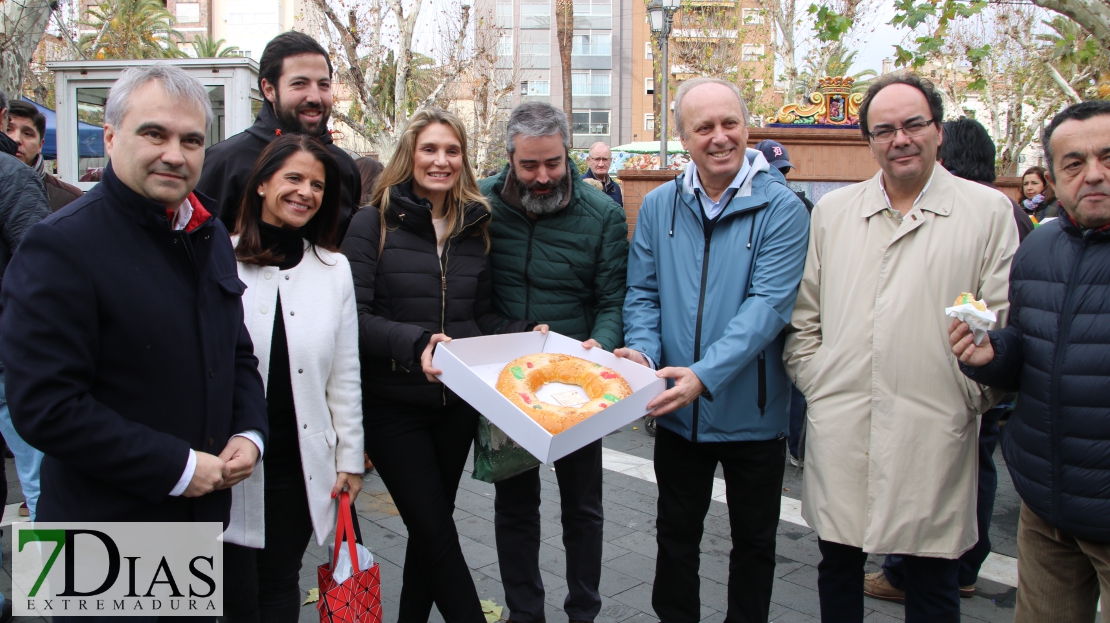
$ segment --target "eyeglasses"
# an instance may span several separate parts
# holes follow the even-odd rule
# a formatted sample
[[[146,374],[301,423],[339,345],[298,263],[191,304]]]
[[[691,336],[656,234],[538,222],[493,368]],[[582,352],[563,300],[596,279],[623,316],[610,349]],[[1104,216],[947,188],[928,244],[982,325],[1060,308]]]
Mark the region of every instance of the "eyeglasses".
[[[907,124],[902,127],[894,128],[884,128],[877,131],[869,133],[874,143],[887,143],[893,141],[900,129],[907,137],[914,137],[922,135],[935,120],[932,119],[912,122]]]

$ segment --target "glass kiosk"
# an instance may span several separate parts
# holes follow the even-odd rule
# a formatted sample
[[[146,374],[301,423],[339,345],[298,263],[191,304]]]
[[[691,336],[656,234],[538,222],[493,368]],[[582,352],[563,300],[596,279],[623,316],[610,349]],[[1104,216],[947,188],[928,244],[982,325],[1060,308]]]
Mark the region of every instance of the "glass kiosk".
[[[86,61],[51,61],[46,67],[55,72],[57,127],[57,170],[60,178],[86,191],[94,186],[108,160],[103,147],[104,108],[110,89],[123,70],[131,67],[150,65],[153,60],[126,60]],[[157,61],[174,64],[198,79],[207,89],[214,113],[213,122],[207,136],[206,147],[232,136],[250,127],[262,105],[262,97],[258,89],[258,64],[252,58],[177,59]]]

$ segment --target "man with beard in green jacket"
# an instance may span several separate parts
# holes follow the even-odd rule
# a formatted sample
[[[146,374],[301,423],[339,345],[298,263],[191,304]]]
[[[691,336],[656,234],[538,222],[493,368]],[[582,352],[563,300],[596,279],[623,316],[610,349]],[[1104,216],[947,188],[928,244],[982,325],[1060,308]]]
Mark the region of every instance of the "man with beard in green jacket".
[[[508,166],[501,174],[480,183],[483,193],[492,205],[493,217],[489,228],[495,310],[508,320],[529,320],[548,325],[554,331],[582,341],[585,348],[600,347],[611,351],[623,345],[622,308],[625,296],[628,247],[628,233],[623,209],[602,192],[584,183],[569,155],[570,131],[565,113],[544,102],[527,102],[513,109],[507,127]],[[560,489],[564,546],[566,551],[568,593],[563,608],[571,622],[593,620],[599,612],[603,514],[601,444],[600,439],[554,462]],[[496,483],[495,528],[500,567],[511,622],[544,623],[544,590],[539,570],[540,522],[540,481],[538,468]]]

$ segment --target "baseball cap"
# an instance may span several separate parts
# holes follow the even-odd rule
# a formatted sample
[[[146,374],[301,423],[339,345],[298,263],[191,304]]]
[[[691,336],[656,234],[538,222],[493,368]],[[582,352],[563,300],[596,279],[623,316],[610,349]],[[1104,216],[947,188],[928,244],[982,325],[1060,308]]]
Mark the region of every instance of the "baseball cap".
[[[795,168],[793,164],[788,160],[789,156],[784,146],[778,142],[773,140],[763,140],[754,147],[763,153],[770,166],[779,169],[787,167]]]

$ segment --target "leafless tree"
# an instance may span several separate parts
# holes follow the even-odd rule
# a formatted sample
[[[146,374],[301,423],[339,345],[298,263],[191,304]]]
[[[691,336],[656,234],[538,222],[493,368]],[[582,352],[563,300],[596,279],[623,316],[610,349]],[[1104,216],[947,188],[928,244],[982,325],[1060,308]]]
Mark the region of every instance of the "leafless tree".
[[[18,97],[22,90],[23,78],[30,62],[34,51],[45,32],[56,0],[2,0],[0,4],[0,88],[11,97]]]

